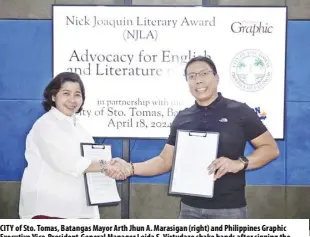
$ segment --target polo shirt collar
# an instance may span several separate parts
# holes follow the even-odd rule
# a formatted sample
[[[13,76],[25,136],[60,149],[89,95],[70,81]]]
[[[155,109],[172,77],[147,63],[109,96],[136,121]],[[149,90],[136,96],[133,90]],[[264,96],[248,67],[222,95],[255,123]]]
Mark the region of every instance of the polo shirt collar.
[[[217,107],[223,99],[224,98],[220,92],[218,92],[218,96],[217,97],[212,103],[207,106],[202,106],[197,103],[197,101],[195,101],[195,106],[199,109],[208,109]]]

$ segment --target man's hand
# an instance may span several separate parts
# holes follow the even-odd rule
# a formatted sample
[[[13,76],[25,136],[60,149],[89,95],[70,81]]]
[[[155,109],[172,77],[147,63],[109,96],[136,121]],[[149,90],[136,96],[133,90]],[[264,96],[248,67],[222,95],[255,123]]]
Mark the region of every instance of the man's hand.
[[[112,161],[108,162],[107,163],[107,170],[105,172],[106,175],[114,179],[122,180],[126,179],[126,176],[124,171],[121,165],[117,163],[118,164],[112,164]],[[118,157],[117,159],[119,159]]]
[[[110,177],[115,179],[122,180],[127,179],[132,173],[132,168],[130,163],[128,163],[122,159],[118,158],[113,158],[109,163],[108,170],[106,174]]]
[[[233,160],[226,157],[220,157],[212,162],[209,166],[208,169],[209,170],[209,174],[216,172],[215,176],[215,180],[220,178],[224,175],[229,172],[232,173],[236,173],[243,169],[244,165],[240,160]]]

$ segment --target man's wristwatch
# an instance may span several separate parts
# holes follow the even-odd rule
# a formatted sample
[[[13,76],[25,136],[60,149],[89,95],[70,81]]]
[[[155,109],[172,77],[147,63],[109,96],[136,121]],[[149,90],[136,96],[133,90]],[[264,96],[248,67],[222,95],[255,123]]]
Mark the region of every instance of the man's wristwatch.
[[[240,159],[239,160],[244,164],[244,166],[242,170],[246,170],[248,166],[248,162],[249,162],[247,158],[248,157],[242,156],[238,158]]]

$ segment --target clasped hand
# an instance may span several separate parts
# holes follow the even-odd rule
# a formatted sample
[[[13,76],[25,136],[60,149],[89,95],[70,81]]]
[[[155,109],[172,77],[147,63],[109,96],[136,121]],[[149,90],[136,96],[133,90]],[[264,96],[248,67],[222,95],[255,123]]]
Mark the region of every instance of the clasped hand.
[[[131,164],[127,162],[122,159],[118,158],[114,158],[109,162],[107,164],[107,169],[105,173],[108,176],[114,179],[120,180],[124,180],[128,178],[133,173]]]

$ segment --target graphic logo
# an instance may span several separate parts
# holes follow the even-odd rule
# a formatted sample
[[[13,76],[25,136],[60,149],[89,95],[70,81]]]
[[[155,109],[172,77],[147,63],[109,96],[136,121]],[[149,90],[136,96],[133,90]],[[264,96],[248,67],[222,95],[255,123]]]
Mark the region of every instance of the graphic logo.
[[[264,88],[272,78],[272,67],[271,62],[268,57],[268,56],[259,50],[253,49],[249,49],[240,52],[235,56],[231,63],[230,70],[231,78],[237,87],[242,90],[249,92],[253,92],[258,91]]]
[[[260,107],[256,107],[252,109],[256,112],[257,116],[261,119],[259,120],[265,120],[267,117],[267,113],[259,106]]]
[[[268,25],[268,23],[259,21],[260,22],[250,21],[239,21],[237,22],[233,22],[231,25],[231,31],[234,33],[250,34],[250,35],[254,36],[257,34],[271,34],[273,31],[273,26]]]

